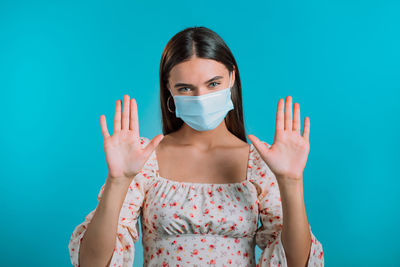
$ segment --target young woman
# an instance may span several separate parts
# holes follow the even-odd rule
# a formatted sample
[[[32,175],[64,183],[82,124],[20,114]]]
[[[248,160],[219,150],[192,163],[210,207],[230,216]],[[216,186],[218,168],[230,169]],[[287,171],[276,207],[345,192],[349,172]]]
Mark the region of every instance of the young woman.
[[[214,32],[204,27],[192,27],[179,32],[167,44],[162,55],[160,67],[160,93],[163,133],[150,140],[140,136],[136,101],[125,94],[121,118],[121,100],[116,101],[113,136],[108,133],[105,116],[100,118],[107,164],[109,171],[108,176],[98,195],[99,204],[73,232],[68,246],[73,266],[132,266],[134,259],[134,243],[139,240],[138,218],[141,218],[144,266],[324,266],[323,247],[313,234],[307,218],[303,194],[303,174],[309,151],[310,120],[306,116],[302,136],[300,132],[300,108],[298,103],[294,103],[294,115],[292,119],[292,98],[280,99],[277,106],[275,139],[272,146],[252,135],[247,135],[252,144],[247,143],[243,119],[241,85],[238,67],[232,53],[222,39]],[[263,250],[259,259],[255,260],[255,244]],[[263,225],[258,227],[259,216]]]

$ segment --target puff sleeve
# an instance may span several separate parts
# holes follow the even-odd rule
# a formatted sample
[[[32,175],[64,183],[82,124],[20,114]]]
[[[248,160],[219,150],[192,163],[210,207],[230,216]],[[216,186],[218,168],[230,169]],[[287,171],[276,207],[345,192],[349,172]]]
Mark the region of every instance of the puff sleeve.
[[[126,195],[120,212],[115,246],[111,261],[109,266],[131,267],[133,265],[134,257],[134,243],[139,240],[139,228],[137,222],[140,215],[142,206],[146,192],[146,184],[148,177],[147,172],[152,171],[148,169],[150,165],[146,163],[139,174],[133,178]],[[86,215],[83,222],[76,226],[70,238],[69,244],[68,246],[70,255],[70,259],[73,266],[78,267],[79,265],[78,258],[81,241],[86,231],[88,225],[91,221],[96,210],[96,208]],[[143,148],[150,140],[145,137],[139,137]],[[105,184],[102,185],[97,197],[99,202],[103,194]]]
[[[259,213],[261,222],[261,226],[256,231],[255,237],[257,246],[263,250],[257,262],[257,267],[272,266],[287,267],[287,261],[281,237],[283,226],[282,213],[283,215],[280,193],[276,177],[261,157],[256,149],[255,149],[253,177],[253,181],[259,191],[258,198]],[[309,225],[312,241],[311,249],[307,266],[320,267],[324,267],[324,257],[322,244],[315,237],[311,230],[311,226]]]

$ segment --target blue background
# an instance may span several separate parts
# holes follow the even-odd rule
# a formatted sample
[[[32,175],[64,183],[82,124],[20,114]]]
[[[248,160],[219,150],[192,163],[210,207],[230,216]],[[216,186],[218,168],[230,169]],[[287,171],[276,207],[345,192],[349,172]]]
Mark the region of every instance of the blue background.
[[[127,93],[138,100],[140,135],[152,138],[161,132],[158,69],[162,50],[170,38],[179,31],[189,26],[206,26],[217,32],[227,43],[237,60],[242,80],[246,131],[269,143],[273,142],[277,101],[289,95],[301,105],[302,126],[307,115],[311,122],[310,140],[311,148],[304,176],[304,190],[307,214],[314,234],[323,245],[326,266],[398,266],[399,238],[399,155],[400,23],[400,1],[317,0],[313,1],[167,1],[0,1],[0,75],[2,127],[0,142],[1,147],[2,219],[0,224],[2,231],[1,253],[3,266],[70,266],[68,243],[73,230],[97,204],[96,196],[107,175],[100,125],[100,115],[105,114],[112,134],[115,101]],[[141,241],[136,244],[135,266],[143,265]],[[261,251],[257,248],[257,259]]]

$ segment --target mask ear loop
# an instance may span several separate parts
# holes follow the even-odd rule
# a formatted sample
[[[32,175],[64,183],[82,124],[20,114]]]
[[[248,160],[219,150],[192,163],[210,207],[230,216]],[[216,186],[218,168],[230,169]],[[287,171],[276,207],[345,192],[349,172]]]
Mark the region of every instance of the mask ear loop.
[[[168,89],[170,93],[170,95],[167,100],[167,106],[168,110],[172,113],[176,112],[174,111],[172,111],[169,106],[169,101],[172,95],[172,93],[170,89]]]
[[[230,89],[231,101],[232,99],[232,89],[230,85],[231,85],[231,78],[232,72],[230,72],[229,77],[229,91]]]
[[[231,90],[231,85],[230,87],[231,83],[231,76],[232,72],[230,72],[229,75],[229,86],[228,86]]]

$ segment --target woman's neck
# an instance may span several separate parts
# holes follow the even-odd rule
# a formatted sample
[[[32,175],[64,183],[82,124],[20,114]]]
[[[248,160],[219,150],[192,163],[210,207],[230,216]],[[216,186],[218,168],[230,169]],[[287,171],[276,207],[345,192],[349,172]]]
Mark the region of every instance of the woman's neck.
[[[227,128],[224,119],[217,127],[211,130],[205,131],[197,131],[192,128],[185,123],[182,126],[179,130],[171,134],[174,138],[180,144],[184,145],[186,144],[195,146],[202,150],[208,150],[218,146],[230,145],[238,138],[232,134]]]

